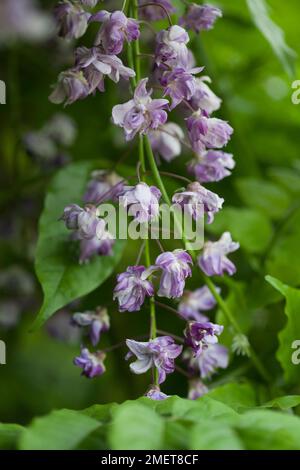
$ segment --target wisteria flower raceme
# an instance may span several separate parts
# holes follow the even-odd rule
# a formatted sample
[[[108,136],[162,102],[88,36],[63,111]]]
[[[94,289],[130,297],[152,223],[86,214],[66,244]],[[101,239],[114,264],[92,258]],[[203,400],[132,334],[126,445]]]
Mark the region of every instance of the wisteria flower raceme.
[[[142,182],[132,187],[124,187],[124,192],[119,198],[119,202],[123,207],[128,208],[128,213],[133,216],[138,223],[143,223],[157,219],[159,212],[159,201],[161,197],[161,193],[157,187],[153,186],[149,186],[145,183]]]
[[[104,78],[107,76],[116,83],[120,81],[120,77],[126,80],[135,76],[135,72],[131,69],[124,66],[121,60],[115,55],[102,54],[98,47],[94,47],[90,49],[84,47],[80,47],[75,51],[76,61],[76,66],[81,72],[85,78],[89,88],[89,93],[93,92],[97,89],[101,92],[105,91],[104,84]]]
[[[169,395],[164,394],[166,393],[161,392],[160,388],[156,386],[152,386],[146,394],[145,396],[153,400],[160,401],[169,398]]]
[[[178,306],[178,312],[181,316],[187,320],[194,320],[198,322],[205,322],[209,319],[202,313],[210,310],[216,306],[216,301],[211,292],[207,286],[204,286],[194,291],[185,291],[182,297]],[[220,293],[220,288],[216,287],[217,292]]]
[[[158,383],[160,384],[165,381],[166,375],[174,372],[175,368],[175,364],[174,359],[180,355],[182,351],[182,346],[177,345],[174,340],[174,339],[168,336],[161,336],[147,342],[140,342],[132,340],[125,340],[130,352],[127,356],[129,359],[133,354],[137,357],[136,361],[130,364],[130,369],[136,374],[143,374],[154,366],[158,371]]]
[[[146,88],[148,79],[142,79],[138,84],[135,90],[133,99],[124,104],[114,106],[112,113],[113,122],[124,129],[126,140],[132,140],[137,133],[145,134],[152,130],[156,129],[161,125],[165,124],[167,117],[166,109],[168,104],[168,100],[162,99],[151,99],[152,89],[148,92]]]
[[[87,30],[88,24],[89,19],[91,15],[90,13],[85,11],[79,3],[73,3],[67,0],[61,0],[57,5],[54,10],[54,15],[58,24],[59,30],[59,35],[67,39],[77,39],[83,36]]]
[[[75,101],[85,99],[88,95],[90,91],[90,88],[88,83],[82,72],[76,69],[72,69],[63,72],[59,74],[58,81],[56,86],[53,91],[49,97],[50,101],[55,104],[62,104],[65,100],[65,105],[69,105],[75,102]]]
[[[94,45],[100,45],[104,53],[109,54],[117,55],[122,52],[125,41],[130,42],[138,39],[140,34],[138,22],[131,18],[127,18],[125,14],[121,11],[115,11],[111,13],[105,10],[101,10],[90,18],[90,21],[97,21],[103,23]]]
[[[195,356],[199,355],[203,349],[205,349],[208,345],[218,343],[218,337],[223,331],[224,327],[220,325],[214,324],[210,322],[198,322],[190,322],[185,330],[186,344],[192,348]]]
[[[207,222],[208,224],[212,223],[214,219],[214,214],[218,212],[222,207],[224,199],[219,197],[218,195],[204,188],[199,182],[195,182],[188,185],[185,191],[175,193],[172,198],[172,202],[179,205],[184,208],[186,208],[195,221],[202,217],[203,211],[208,215]]]
[[[95,237],[101,239],[105,232],[106,224],[104,220],[99,218],[97,214],[97,208],[92,205],[86,205],[84,209],[79,206],[75,204],[73,204],[65,207],[63,214],[61,218],[65,223],[67,228],[72,230],[76,230],[79,239],[91,239]]]
[[[188,70],[179,67],[175,67],[173,70],[164,72],[160,80],[161,85],[164,89],[164,96],[168,96],[171,98],[172,102],[170,106],[170,110],[172,110],[177,106],[184,100],[189,101],[192,97],[196,90],[196,83],[194,75],[200,73],[204,68],[200,67]]]
[[[234,129],[230,126],[227,122],[217,118],[210,118],[199,110],[193,113],[187,120],[187,125],[190,142],[193,149],[196,153],[200,153],[206,150],[206,148],[221,148],[228,144]]]
[[[75,313],[72,318],[73,323],[81,327],[89,327],[91,331],[89,331],[91,343],[95,346],[99,343],[101,333],[109,330],[110,324],[110,320],[106,308],[101,307],[97,307],[95,311],[87,311],[82,313],[80,312]]]
[[[217,18],[222,17],[222,12],[219,8],[206,4],[200,5],[193,3],[188,6],[187,13],[181,18],[180,23],[188,29],[194,30],[197,34],[198,32],[212,29]]]
[[[169,162],[181,154],[181,142],[184,138],[184,134],[181,128],[176,124],[171,122],[167,122],[167,123],[161,126],[156,130],[149,132],[149,137],[152,149],[154,153],[162,157],[165,161]]]
[[[200,109],[204,111],[210,115],[215,111],[219,110],[221,106],[222,101],[209,87],[206,82],[211,83],[211,79],[206,76],[195,79],[195,89],[193,94],[190,100],[189,99],[189,104],[195,109]]]
[[[87,263],[92,258],[97,255],[102,256],[106,256],[112,254],[112,249],[115,243],[115,238],[111,235],[109,231],[104,230],[100,240],[97,236],[90,239],[80,239],[80,250],[79,263],[82,264]]]
[[[205,152],[196,156],[188,165],[188,169],[189,173],[193,174],[197,180],[201,183],[210,182],[216,182],[221,180],[231,174],[231,170],[235,167],[235,163],[233,159],[233,155],[225,152],[214,150],[209,150]]]
[[[189,382],[189,384],[188,399],[193,400],[195,400],[201,397],[206,394],[209,390],[207,386],[199,379],[194,379]]]
[[[140,17],[149,21],[155,21],[161,19],[165,19],[166,15],[165,10],[170,14],[174,13],[177,10],[173,6],[171,0],[154,0],[150,2],[147,0],[139,0],[139,5],[142,6],[148,3],[151,3],[151,5],[148,5],[140,9]],[[164,9],[160,7],[161,4],[164,8]]]
[[[110,200],[117,201],[119,196],[121,195],[124,190],[124,179],[120,177],[117,173],[105,170],[97,170],[92,172],[90,181],[88,183],[86,191],[83,197],[84,203],[91,203],[98,204],[102,202]]]
[[[122,312],[128,311],[130,312],[139,311],[145,300],[146,296],[150,297],[154,295],[154,288],[152,283],[148,279],[151,273],[143,266],[131,266],[127,268],[126,272],[122,273],[117,276],[117,284],[114,290],[113,299],[117,299],[119,304],[119,311]]]
[[[93,378],[97,376],[101,375],[105,372],[105,368],[104,361],[106,356],[104,352],[98,351],[96,353],[92,353],[86,348],[82,348],[80,356],[76,357],[73,364],[83,369],[82,374],[88,378]]]
[[[189,35],[183,28],[177,25],[173,25],[169,29],[160,31],[157,35],[156,42],[157,42],[155,54],[155,62],[158,67],[162,66],[166,68],[171,68],[180,67],[184,69],[189,68],[191,56],[186,45],[189,41]]]
[[[165,252],[157,257],[153,270],[158,269],[162,270],[159,289],[157,296],[171,298],[179,298],[182,296],[185,285],[186,278],[191,276],[191,271],[190,264],[192,264],[192,260],[189,254],[185,250],[177,249],[172,252]]]
[[[196,357],[188,352],[185,357],[188,361],[189,370],[193,373],[200,372],[200,376],[202,379],[209,378],[220,368],[225,369],[228,367],[229,359],[229,353],[227,348],[217,343],[218,344],[209,344],[206,348],[202,349],[201,353]]]
[[[229,232],[225,232],[222,236],[217,242],[213,242],[209,241],[205,243],[203,249],[203,253],[199,256],[198,260],[199,266],[206,275],[211,276],[215,275],[222,276],[225,272],[230,275],[232,275],[236,272],[236,268],[234,264],[228,259],[227,255],[239,249],[239,243],[232,241],[231,235]]]

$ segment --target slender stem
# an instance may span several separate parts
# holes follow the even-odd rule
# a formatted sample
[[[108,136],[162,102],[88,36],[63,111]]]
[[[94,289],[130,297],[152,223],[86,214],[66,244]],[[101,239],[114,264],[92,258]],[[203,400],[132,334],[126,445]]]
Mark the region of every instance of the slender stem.
[[[139,82],[141,78],[141,72],[140,53],[140,49],[139,40],[136,40],[134,43],[135,59],[135,66],[136,78],[137,82]],[[138,4],[138,0],[133,0],[133,14],[134,18],[138,20],[138,10],[139,6]]]
[[[162,303],[158,301],[155,301],[155,304],[159,307],[164,309],[169,312],[174,314],[180,318],[181,320],[183,319],[177,310],[168,305]]]
[[[166,331],[162,330],[157,330],[158,333],[165,336],[169,336],[171,337],[177,341],[183,344],[185,343],[184,339],[178,336]]]
[[[148,2],[142,5],[138,5],[138,8],[144,8],[150,6],[161,8],[164,12],[168,20],[169,24],[169,26],[171,26],[173,25],[172,20],[167,10],[162,4],[158,3],[150,2]]]

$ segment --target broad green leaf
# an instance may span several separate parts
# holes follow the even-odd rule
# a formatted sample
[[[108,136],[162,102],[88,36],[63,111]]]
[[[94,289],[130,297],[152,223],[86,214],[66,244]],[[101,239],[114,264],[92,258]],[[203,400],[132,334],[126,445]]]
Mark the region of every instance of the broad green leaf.
[[[207,396],[219,401],[229,406],[237,411],[243,410],[243,408],[248,408],[255,407],[256,403],[256,399],[254,389],[248,384],[229,383],[222,386],[216,388],[209,392]]]
[[[266,280],[285,297],[286,300],[285,313],[287,317],[287,322],[285,327],[279,334],[279,347],[277,353],[277,357],[284,371],[285,379],[288,384],[299,384],[300,374],[300,364],[297,364],[296,358],[297,354],[296,349],[294,345],[296,341],[300,341],[300,290],[298,289],[292,288],[284,284],[280,281],[270,276],[266,276]],[[300,348],[298,344],[298,351]]]
[[[243,443],[239,436],[231,426],[224,423],[220,423],[215,421],[202,419],[200,418],[198,423],[190,430],[190,440],[189,449],[194,450],[243,450],[244,448]]]
[[[277,168],[279,167],[275,167],[268,170],[268,175],[275,183],[279,184],[287,191],[293,194],[299,196],[300,192],[300,174],[298,170],[283,167]]]
[[[119,406],[115,403],[111,403],[109,404],[99,405],[97,404],[90,407],[82,411],[82,413],[98,421],[103,422],[107,422],[111,419],[113,410],[117,408]]]
[[[131,402],[125,402],[116,409],[113,413],[113,419],[109,431],[108,438],[110,445],[113,450],[152,450],[161,449],[163,444],[164,426],[164,421],[155,411],[150,408],[139,403]]]
[[[242,248],[248,252],[253,253],[260,253],[264,251],[270,240],[272,233],[272,227],[269,218],[264,214],[257,210],[244,208],[227,207],[217,214],[214,223],[206,228],[213,233],[219,235],[228,229],[232,233],[233,239],[238,240]]]
[[[73,449],[85,438],[91,433],[97,429],[100,425],[98,421],[94,419],[84,415],[79,412],[64,409],[64,410],[55,411],[46,416],[34,419],[32,423],[24,432],[21,437],[19,446],[20,450],[69,450]]]
[[[295,76],[295,64],[296,52],[287,45],[284,32],[271,18],[269,14],[269,6],[265,0],[247,0],[248,7],[254,22],[257,27],[269,43],[273,50],[273,51],[282,64],[286,72],[291,76]]]
[[[83,195],[90,171],[95,167],[95,163],[86,162],[73,164],[60,171],[54,179],[46,198],[44,210],[40,219],[39,228],[39,236],[36,254],[36,272],[44,293],[44,301],[33,328],[38,328],[56,311],[77,298],[89,293],[99,286],[110,276],[121,257],[125,245],[124,241],[116,241],[112,255],[95,257],[89,263],[79,266],[77,254],[72,251],[69,240],[70,233],[59,220],[65,206],[71,203],[80,203]]]
[[[299,245],[300,233],[298,228],[298,232],[292,233],[288,235],[281,234],[272,249],[267,259],[266,266],[266,270],[271,276],[276,278],[280,277],[281,280],[289,285],[296,286],[300,284],[300,254]]]
[[[300,396],[298,395],[290,395],[288,396],[284,396],[276,398],[262,405],[263,408],[278,408],[282,410],[287,410],[293,408],[294,408],[300,405]]]
[[[273,183],[267,181],[254,178],[241,178],[236,181],[237,190],[243,202],[248,206],[261,211],[268,217],[275,219],[281,218],[288,208],[291,200],[289,195],[284,189]]]
[[[0,449],[7,450],[12,450],[16,449],[17,445],[17,442],[24,428],[21,426],[16,424],[4,423],[0,423]]]

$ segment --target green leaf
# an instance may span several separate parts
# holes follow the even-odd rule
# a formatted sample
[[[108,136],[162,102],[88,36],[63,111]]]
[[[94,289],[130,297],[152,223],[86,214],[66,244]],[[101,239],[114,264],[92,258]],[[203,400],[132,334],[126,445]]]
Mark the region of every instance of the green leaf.
[[[190,436],[190,445],[189,449],[194,450],[243,450],[244,448],[243,443],[236,432],[231,426],[224,423],[216,423],[215,421],[200,419],[198,424],[197,424],[191,429]]]
[[[268,169],[268,175],[275,183],[279,184],[287,191],[294,195],[299,196],[300,192],[300,172],[295,169],[293,169],[282,167],[279,168],[277,167],[272,168]]]
[[[243,383],[245,384],[229,383],[222,386],[216,388],[209,392],[207,396],[219,401],[229,406],[237,411],[243,410],[244,408],[248,408],[255,407],[256,403],[256,399],[254,389],[249,384]]]
[[[293,362],[293,355],[295,352],[293,345],[295,341],[300,340],[300,290],[287,286],[277,279],[270,276],[266,276],[266,280],[285,297],[286,301],[285,313],[287,317],[287,322],[285,328],[278,334],[279,342],[279,347],[277,353],[277,357],[284,371],[285,379],[288,384],[299,384],[300,370],[300,365]]]
[[[283,233],[279,238],[272,249],[267,259],[266,266],[266,271],[274,278],[280,277],[283,282],[293,286],[299,285],[300,281],[300,256],[299,243],[300,233],[298,232],[287,235]]]
[[[73,449],[86,437],[100,426],[99,422],[94,419],[72,410],[62,409],[64,410],[55,411],[46,416],[34,419],[32,423],[24,432],[21,437],[19,446],[20,450],[69,450]]]
[[[295,75],[295,60],[297,55],[294,50],[287,45],[284,32],[269,16],[269,7],[265,1],[266,0],[247,0],[247,4],[254,22],[256,26],[260,31],[269,43],[288,75],[293,76]]]
[[[17,445],[17,442],[24,428],[21,426],[16,424],[12,424],[0,423],[0,449],[7,450],[12,450],[16,449]]]
[[[236,181],[236,186],[240,197],[245,204],[253,208],[258,209],[268,217],[276,219],[281,218],[288,208],[291,201],[290,197],[285,190],[273,183],[267,181],[254,178],[241,178]]]
[[[72,164],[59,172],[52,183],[45,201],[45,207],[39,222],[39,236],[36,254],[36,272],[44,293],[44,302],[34,324],[35,329],[39,327],[55,312],[70,302],[92,291],[103,283],[110,275],[119,261],[125,246],[124,241],[116,241],[112,256],[99,256],[94,258],[88,263],[84,265],[79,265],[77,255],[71,251],[69,239],[70,233],[59,220],[65,206],[71,203],[76,203],[80,204],[91,169],[95,167],[95,163],[85,162]]]
[[[109,431],[108,437],[110,445],[113,450],[152,450],[161,449],[163,444],[164,426],[163,420],[155,411],[148,407],[136,402],[126,402],[113,411],[113,419]]]
[[[276,398],[262,405],[263,408],[278,408],[282,410],[288,410],[292,408],[294,408],[300,405],[300,396],[298,395],[291,395],[289,396],[284,396]]]

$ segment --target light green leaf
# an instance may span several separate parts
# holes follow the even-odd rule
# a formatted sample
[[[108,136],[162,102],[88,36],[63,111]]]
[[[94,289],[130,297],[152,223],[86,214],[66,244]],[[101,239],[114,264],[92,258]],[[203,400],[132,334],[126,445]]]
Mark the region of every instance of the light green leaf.
[[[247,0],[247,4],[254,22],[256,26],[260,31],[269,43],[273,50],[273,51],[280,61],[288,75],[293,76],[295,75],[295,60],[297,55],[294,50],[287,45],[284,32],[270,17],[269,12],[269,7],[265,0]]]
[[[279,184],[287,191],[294,195],[299,196],[300,192],[300,172],[296,169],[292,169],[283,167],[277,168],[279,167],[275,167],[268,170],[268,175],[275,183]]]
[[[291,395],[289,396],[284,396],[276,398],[262,405],[263,408],[278,408],[282,410],[287,410],[293,408],[294,408],[300,405],[300,396],[298,395]]]
[[[255,407],[256,403],[256,399],[254,389],[248,384],[229,383],[222,386],[216,388],[209,392],[207,396],[219,401],[229,406],[237,411],[243,410],[243,408],[248,408]]]
[[[243,442],[233,428],[229,425],[209,420],[199,419],[199,422],[191,429],[190,436],[190,444],[189,449],[194,450],[244,450]]]
[[[95,167],[95,163],[85,162],[71,165],[60,171],[54,179],[46,198],[44,210],[40,219],[39,228],[39,236],[36,254],[36,272],[44,293],[44,301],[33,328],[38,328],[55,312],[70,302],[92,291],[103,283],[110,275],[121,258],[125,245],[124,241],[116,241],[112,255],[95,257],[88,263],[84,265],[78,265],[78,255],[72,252],[69,240],[70,233],[59,220],[65,206],[71,203],[80,203],[83,195],[90,171]]]
[[[296,361],[292,358],[297,355],[297,353],[293,346],[296,341],[300,341],[300,290],[287,286],[277,279],[270,276],[266,276],[266,280],[285,297],[286,301],[285,313],[287,317],[287,322],[285,328],[278,334],[279,342],[279,348],[277,352],[277,357],[284,371],[285,379],[288,384],[299,384],[300,370],[300,364],[295,363]]]
[[[24,432],[21,437],[19,446],[20,450],[69,450],[73,449],[86,437],[100,426],[99,422],[94,419],[75,411],[63,409],[64,410],[55,411],[46,416],[37,418],[33,422]]]

